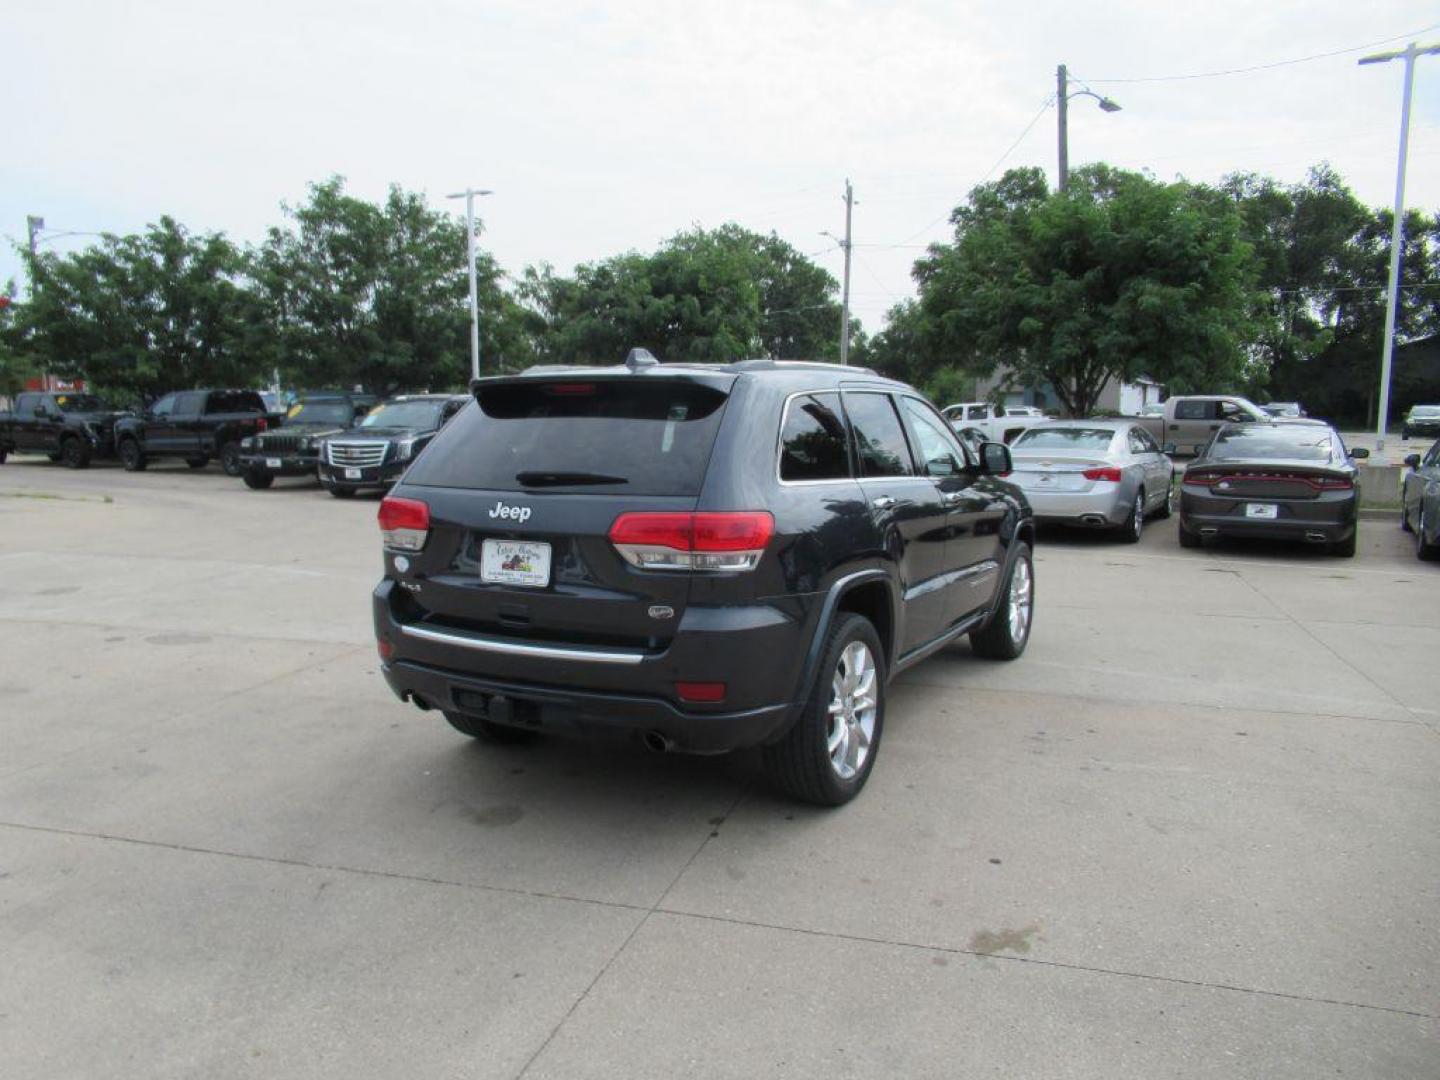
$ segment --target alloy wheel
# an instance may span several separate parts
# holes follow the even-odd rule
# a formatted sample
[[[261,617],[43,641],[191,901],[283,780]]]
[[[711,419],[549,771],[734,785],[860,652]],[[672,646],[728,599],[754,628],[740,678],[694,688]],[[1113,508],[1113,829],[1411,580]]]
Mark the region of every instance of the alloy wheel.
[[[832,697],[828,708],[829,720],[827,747],[832,768],[841,779],[850,780],[865,766],[874,737],[878,705],[876,664],[868,646],[863,641],[851,641],[842,652],[832,677]]]
[[[1017,645],[1023,641],[1028,633],[1032,613],[1033,593],[1033,582],[1029,561],[1023,557],[1016,560],[1010,580],[1009,610],[1008,614],[1010,637]]]
[[[1143,488],[1136,496],[1133,515],[1133,531],[1137,540],[1141,537],[1144,528],[1145,516],[1144,493]]]

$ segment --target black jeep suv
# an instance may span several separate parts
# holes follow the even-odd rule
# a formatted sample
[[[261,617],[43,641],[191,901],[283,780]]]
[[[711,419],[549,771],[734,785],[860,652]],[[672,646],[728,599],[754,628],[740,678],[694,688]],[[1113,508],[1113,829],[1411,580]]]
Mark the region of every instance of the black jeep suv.
[[[440,710],[458,731],[487,740],[571,729],[625,733],[653,749],[710,753],[758,745],[778,785],[799,799],[834,806],[853,797],[869,777],[883,729],[887,680],[965,633],[979,655],[1012,660],[1027,646],[1033,610],[1033,519],[1021,491],[1000,478],[1010,469],[1008,448],[988,442],[972,457],[936,410],[912,388],[858,368],[752,361],[723,365],[659,364],[638,349],[623,367],[538,368],[473,384],[474,398],[419,457],[380,507],[385,576],[374,593],[374,616],[384,676],[400,699]]]
[[[327,436],[339,435],[351,429],[366,414],[368,406],[355,398],[339,395],[303,399],[290,408],[282,426],[243,439],[240,444],[240,459],[244,483],[253,490],[270,488],[276,477],[304,476],[316,478],[323,442]]]

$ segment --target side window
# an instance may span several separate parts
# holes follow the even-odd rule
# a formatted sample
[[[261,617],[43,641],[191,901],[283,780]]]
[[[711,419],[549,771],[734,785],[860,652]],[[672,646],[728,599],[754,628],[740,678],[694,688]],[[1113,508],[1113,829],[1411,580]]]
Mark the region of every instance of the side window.
[[[173,417],[188,417],[198,415],[204,403],[205,394],[201,392],[188,392],[176,395],[175,402],[172,412]]]
[[[984,420],[987,418],[986,409],[983,405],[970,406],[967,412],[967,419],[978,420]]]
[[[16,398],[15,415],[17,419],[29,419],[33,418],[34,409],[40,405],[40,395],[31,393],[32,394],[21,394]]]
[[[173,412],[176,400],[179,395],[173,394],[164,396],[159,402],[157,402],[151,411],[156,417],[167,417]]]
[[[1200,420],[1211,419],[1216,416],[1212,411],[1213,402],[1196,400],[1177,402],[1175,412],[1175,420]]]
[[[1431,448],[1422,462],[1422,465],[1428,467],[1440,464],[1440,441],[1437,441]]]
[[[922,472],[932,477],[956,476],[964,471],[964,452],[960,450],[953,437],[944,430],[945,426],[936,419],[929,408],[916,399],[907,397],[902,399],[903,409],[915,440]]]
[[[780,479],[787,481],[807,481],[849,478],[851,473],[845,428],[840,412],[838,392],[804,394],[792,398],[787,406],[780,437]]]
[[[1218,403],[1220,408],[1220,418],[1227,421],[1243,421],[1251,419],[1249,413],[1234,402],[1224,401]]]
[[[1145,433],[1139,429],[1131,428],[1128,433],[1129,447],[1131,452],[1137,454],[1153,453],[1155,448]]]
[[[902,426],[889,396],[881,393],[852,393],[845,394],[845,407],[851,421],[863,477],[912,475],[909,453]]]

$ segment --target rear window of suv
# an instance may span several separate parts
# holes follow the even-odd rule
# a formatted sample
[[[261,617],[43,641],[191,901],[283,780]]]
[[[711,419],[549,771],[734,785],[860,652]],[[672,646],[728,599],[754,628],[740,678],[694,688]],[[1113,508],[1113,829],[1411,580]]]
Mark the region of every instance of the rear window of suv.
[[[479,409],[462,411],[443,430],[406,476],[409,482],[427,486],[493,490],[612,490],[630,494],[691,496],[699,493],[727,397],[726,392],[694,382],[647,377],[609,380],[530,380],[480,387]]]

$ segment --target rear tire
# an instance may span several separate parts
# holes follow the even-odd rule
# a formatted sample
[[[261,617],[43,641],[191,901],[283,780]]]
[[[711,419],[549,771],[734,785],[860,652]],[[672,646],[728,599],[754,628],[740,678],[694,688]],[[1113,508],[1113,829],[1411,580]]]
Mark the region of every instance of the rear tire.
[[[443,711],[444,717],[455,730],[476,740],[496,744],[516,744],[532,742],[538,739],[539,733],[523,729],[495,724],[485,719],[451,711]]]
[[[0,447],[0,465],[4,464],[8,456],[8,448]]]
[[[239,477],[242,473],[239,444],[233,440],[220,446],[218,457],[222,468],[228,476]]]
[[[337,498],[351,498],[355,496],[356,492],[354,488],[329,487],[327,489],[330,495]]]
[[[1117,537],[1121,542],[1131,544],[1139,542],[1143,533],[1145,518],[1145,493],[1143,487],[1137,493],[1130,514],[1117,532]]]
[[[138,442],[134,439],[127,438],[120,442],[117,451],[123,468],[127,471],[134,472],[143,471],[147,464],[146,458]]]
[[[209,457],[201,455],[187,458],[186,461],[187,466],[192,469],[200,469],[206,467],[209,462]]]
[[[1173,470],[1165,488],[1165,497],[1153,516],[1155,520],[1161,520],[1170,519],[1172,512],[1171,504],[1174,488],[1174,475]]]
[[[763,748],[764,765],[772,781],[782,792],[797,800],[823,806],[839,806],[853,799],[864,786],[872,770],[883,731],[886,669],[882,644],[872,623],[856,613],[841,613],[830,628],[815,683],[789,730],[779,742]]]
[[[274,481],[274,475],[267,473],[247,470],[242,473],[244,482],[249,489],[256,490],[270,489]]]
[[[1199,548],[1203,546],[1203,541],[1201,537],[1187,529],[1182,519],[1178,524],[1177,534],[1180,547],[1190,549]]]
[[[1332,554],[1339,557],[1352,558],[1356,555],[1358,533],[1353,533],[1346,541],[1333,543],[1330,548]]]
[[[1020,542],[1008,573],[1002,586],[1001,597],[988,623],[981,629],[970,634],[972,649],[976,654],[989,659],[1014,660],[1025,651],[1033,624],[1034,600],[1034,584],[1033,563],[1030,545]]]
[[[59,460],[69,469],[83,469],[89,466],[91,459],[91,450],[78,436],[70,436],[61,441]]]

